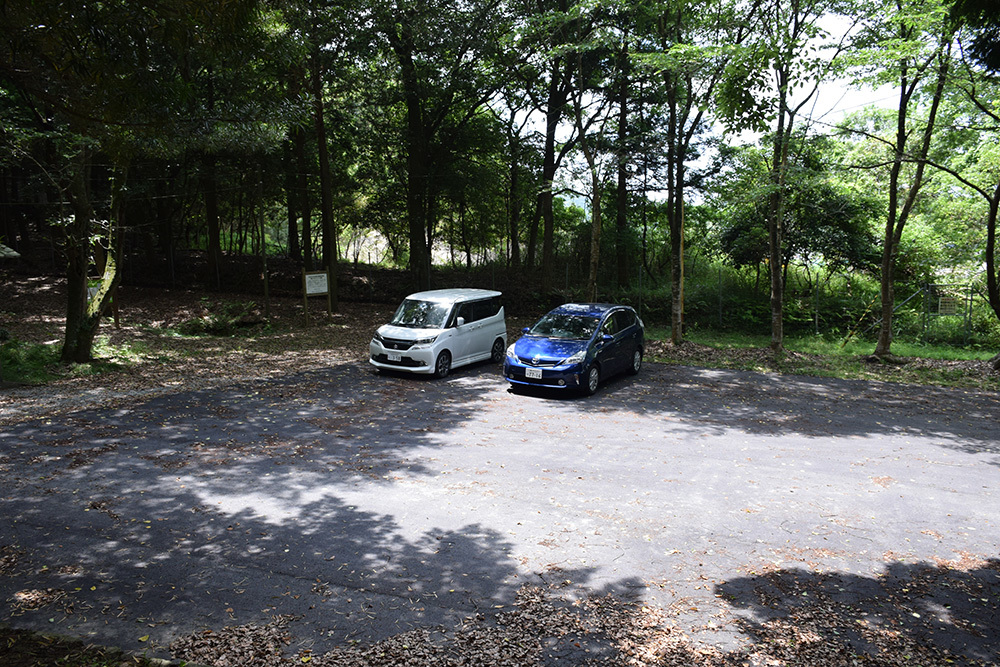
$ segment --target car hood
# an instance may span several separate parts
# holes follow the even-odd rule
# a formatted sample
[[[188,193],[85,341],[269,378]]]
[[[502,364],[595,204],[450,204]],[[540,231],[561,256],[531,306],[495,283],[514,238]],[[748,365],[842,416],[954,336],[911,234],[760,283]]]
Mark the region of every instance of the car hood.
[[[589,340],[560,339],[543,338],[530,336],[524,336],[515,343],[515,352],[518,357],[530,360],[536,358],[540,361],[558,361],[571,356],[582,349],[588,348]]]
[[[404,327],[387,324],[379,327],[377,333],[386,338],[411,341],[412,340],[435,337],[441,334],[443,330],[436,328],[416,328]]]

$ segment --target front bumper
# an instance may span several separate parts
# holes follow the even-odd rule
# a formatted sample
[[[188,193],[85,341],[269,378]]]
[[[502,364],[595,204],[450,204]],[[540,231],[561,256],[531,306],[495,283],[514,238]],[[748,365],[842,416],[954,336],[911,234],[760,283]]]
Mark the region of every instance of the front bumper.
[[[369,349],[369,363],[379,369],[428,374],[432,374],[435,369],[434,349],[427,347],[414,347],[404,351],[388,350],[381,345],[377,340],[372,340]]]
[[[504,361],[503,373],[506,380],[513,384],[526,386],[549,387],[557,389],[581,389],[585,376],[583,365],[579,363],[555,366],[537,367],[511,361],[509,357]],[[528,377],[529,373],[540,374],[540,377]]]

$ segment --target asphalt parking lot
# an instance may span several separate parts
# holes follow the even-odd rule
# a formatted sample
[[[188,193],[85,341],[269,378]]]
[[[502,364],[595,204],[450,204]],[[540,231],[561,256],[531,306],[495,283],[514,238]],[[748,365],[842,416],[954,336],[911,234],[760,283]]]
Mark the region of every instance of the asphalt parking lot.
[[[592,398],[509,392],[494,365],[460,369],[444,380],[376,375],[363,363],[348,363],[288,378],[169,396],[0,428],[0,623],[55,632],[165,656],[171,640],[206,629],[290,616],[291,648],[320,651],[349,642],[372,642],[415,627],[443,626],[509,606],[523,583],[561,581],[567,596],[614,594],[671,610],[673,621],[722,650],[750,640],[747,629],[797,605],[796,596],[818,589],[833,600],[870,609],[898,628],[975,659],[1000,662],[1000,502],[1000,397],[989,393],[646,364],[638,377],[611,380]],[[904,605],[887,606],[887,590],[907,590],[929,570],[948,573]]]

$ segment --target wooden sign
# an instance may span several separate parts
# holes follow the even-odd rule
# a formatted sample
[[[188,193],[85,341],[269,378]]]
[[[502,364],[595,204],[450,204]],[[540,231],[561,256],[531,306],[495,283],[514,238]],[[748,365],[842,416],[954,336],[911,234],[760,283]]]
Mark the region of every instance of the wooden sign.
[[[327,312],[332,314],[332,300],[329,288],[330,283],[328,271],[316,271],[308,272],[303,269],[303,291],[304,309],[306,322],[307,326],[309,322],[309,313],[308,298],[312,296],[321,296],[325,295],[327,298]]]

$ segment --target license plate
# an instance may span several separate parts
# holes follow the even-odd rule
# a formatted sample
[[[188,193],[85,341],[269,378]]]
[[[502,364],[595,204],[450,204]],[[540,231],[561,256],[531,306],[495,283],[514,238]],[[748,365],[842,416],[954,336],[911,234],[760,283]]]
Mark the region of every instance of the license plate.
[[[397,362],[401,361],[402,357],[401,353],[395,352],[387,352],[388,361],[393,362],[393,361]]]
[[[531,379],[542,379],[542,369],[538,368],[532,368],[528,367],[525,371],[526,378]]]

